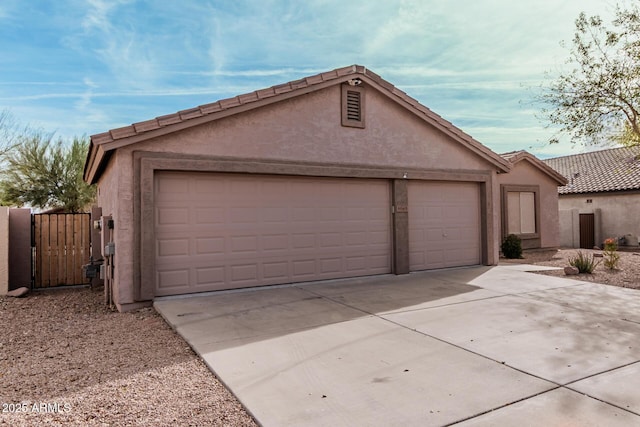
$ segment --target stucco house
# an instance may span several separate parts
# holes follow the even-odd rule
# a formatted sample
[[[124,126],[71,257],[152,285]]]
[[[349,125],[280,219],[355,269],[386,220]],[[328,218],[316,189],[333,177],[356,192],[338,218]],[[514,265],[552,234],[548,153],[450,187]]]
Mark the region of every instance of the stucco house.
[[[640,233],[640,220],[638,216],[640,209],[640,148],[621,147],[543,160],[545,163],[561,173],[568,181],[567,185],[559,187],[560,241],[561,246],[579,248],[591,248],[601,245],[606,238],[619,238],[626,237],[623,242],[633,246],[638,246],[637,240]]]
[[[353,65],[113,130],[92,136],[84,174],[85,181],[98,184],[98,209],[102,212],[103,250],[105,257],[105,289],[121,311],[136,308],[159,296],[380,274],[405,274],[413,271],[472,265],[496,265],[504,227],[502,209],[508,209],[507,228],[519,223],[517,232],[527,236],[528,247],[557,247],[557,186],[566,182],[530,155],[501,157],[367,68]]]

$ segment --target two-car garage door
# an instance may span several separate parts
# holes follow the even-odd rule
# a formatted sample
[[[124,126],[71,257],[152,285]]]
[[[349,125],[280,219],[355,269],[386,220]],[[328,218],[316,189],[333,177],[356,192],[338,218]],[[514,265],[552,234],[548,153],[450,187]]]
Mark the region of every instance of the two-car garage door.
[[[392,269],[392,224],[390,185],[388,180],[342,179],[261,175],[182,172],[158,172],[154,177],[156,296],[389,273]],[[409,185],[409,239],[410,267],[412,271],[435,268],[478,264],[480,260],[480,235],[479,190],[476,183],[446,183],[411,181]]]
[[[338,179],[232,174],[161,172],[155,176],[156,296],[335,278],[391,273],[391,220],[389,183],[383,180]]]

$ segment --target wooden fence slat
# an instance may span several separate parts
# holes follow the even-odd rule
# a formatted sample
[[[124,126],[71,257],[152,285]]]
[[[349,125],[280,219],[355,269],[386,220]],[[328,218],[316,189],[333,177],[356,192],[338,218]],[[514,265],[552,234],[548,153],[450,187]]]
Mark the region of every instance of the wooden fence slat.
[[[60,285],[68,284],[67,280],[66,267],[66,245],[65,238],[66,234],[65,225],[66,214],[57,214],[58,232],[58,256],[57,263],[58,276],[55,281],[55,286]]]
[[[75,266],[82,266],[83,262],[82,238],[83,234],[83,216],[76,216],[73,218],[74,228],[73,232],[74,252],[72,258]],[[73,279],[75,283],[82,283],[81,271],[81,267],[74,269],[74,279]]]
[[[33,219],[34,221],[33,238],[35,246],[35,281],[34,285],[37,289],[41,287],[42,279],[42,244],[41,240],[42,236],[41,225],[42,218],[40,216],[34,215]]]
[[[48,216],[42,216],[42,234],[41,238],[42,250],[42,264],[41,287],[48,287],[50,283],[50,261],[52,257],[51,249],[50,234],[50,222]]]
[[[65,283],[77,283],[75,280],[75,266],[73,257],[74,243],[74,216],[69,214],[65,215],[65,276]]]
[[[52,287],[57,285],[58,269],[59,248],[58,237],[58,227],[57,214],[49,215],[49,228],[50,234],[49,236],[51,252],[50,263],[50,271],[49,284],[48,286]]]
[[[83,217],[82,236],[82,264],[86,264],[89,260],[91,255],[91,245],[92,227],[91,214],[88,214]],[[91,279],[85,278],[83,273],[81,273],[83,282],[88,284],[91,283]]]

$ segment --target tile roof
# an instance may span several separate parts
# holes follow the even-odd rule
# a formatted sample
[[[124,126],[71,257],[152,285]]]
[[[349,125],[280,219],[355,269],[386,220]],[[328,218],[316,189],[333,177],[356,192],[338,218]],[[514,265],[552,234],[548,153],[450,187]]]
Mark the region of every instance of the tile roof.
[[[151,131],[223,111],[262,100],[337,79],[358,72],[370,75],[374,74],[361,66],[353,65],[297,80],[229,98],[224,99],[208,104],[147,120],[91,136],[91,141],[95,144],[103,144],[143,134]]]
[[[85,166],[85,179],[91,182],[96,181],[104,162],[108,160],[107,153],[120,147],[132,144],[161,135],[214,120],[274,102],[317,90],[355,78],[360,78],[367,83],[375,85],[395,101],[400,103],[433,126],[461,142],[505,172],[509,170],[509,164],[494,152],[393,85],[362,65],[351,65],[268,88],[192,108],[97,134],[91,136],[91,143]]]
[[[558,188],[559,194],[570,194],[608,192],[640,189],[640,147],[622,147],[548,159],[542,161],[558,171],[568,179],[568,185]]]
[[[518,151],[514,151],[505,153],[501,153],[500,156],[509,161],[516,158],[526,152],[525,150],[520,150]]]
[[[513,164],[515,164],[523,160],[527,161],[535,167],[548,175],[553,179],[557,181],[559,186],[563,186],[567,183],[567,179],[562,174],[533,155],[524,150],[519,150],[500,154],[501,157]]]

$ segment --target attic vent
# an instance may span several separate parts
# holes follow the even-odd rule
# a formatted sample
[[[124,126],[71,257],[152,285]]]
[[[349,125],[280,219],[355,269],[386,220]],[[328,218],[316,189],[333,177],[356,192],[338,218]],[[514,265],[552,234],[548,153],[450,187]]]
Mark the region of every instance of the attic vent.
[[[361,100],[360,93],[356,91],[347,90],[346,100],[347,104],[347,120],[352,120],[361,121]]]
[[[365,126],[364,119],[365,115],[364,106],[364,88],[360,86],[352,86],[346,84],[342,86],[342,126],[364,128]]]

